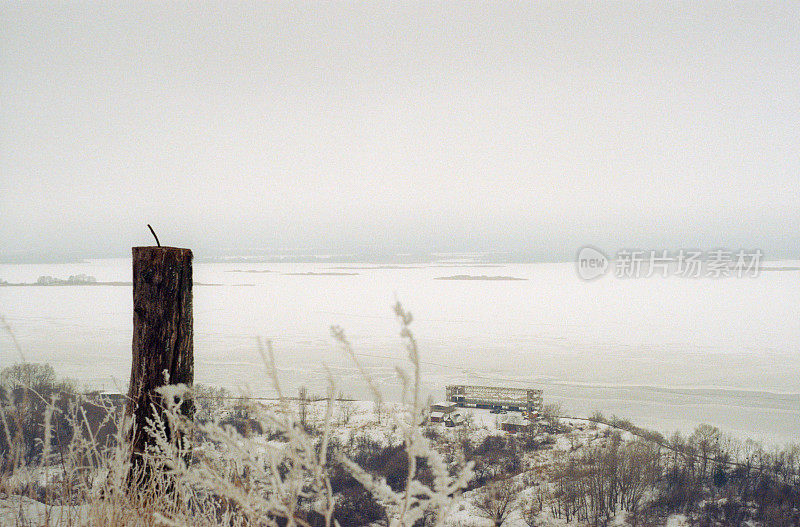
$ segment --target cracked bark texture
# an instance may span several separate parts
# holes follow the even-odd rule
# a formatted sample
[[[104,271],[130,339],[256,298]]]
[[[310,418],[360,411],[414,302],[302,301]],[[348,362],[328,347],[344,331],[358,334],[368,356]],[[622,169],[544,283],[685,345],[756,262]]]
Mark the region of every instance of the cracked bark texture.
[[[126,414],[133,426],[131,433],[132,462],[135,467],[140,464],[142,455],[151,439],[144,429],[147,418],[152,416],[152,404],[158,409],[163,408],[162,399],[154,390],[167,384],[164,371],[168,373],[168,384],[185,384],[191,388],[193,381],[193,321],[192,298],[192,253],[190,249],[167,247],[133,247],[133,324],[132,363]],[[184,416],[191,419],[193,412],[193,406],[191,400],[184,402],[182,408]],[[168,430],[170,437],[175,432]]]

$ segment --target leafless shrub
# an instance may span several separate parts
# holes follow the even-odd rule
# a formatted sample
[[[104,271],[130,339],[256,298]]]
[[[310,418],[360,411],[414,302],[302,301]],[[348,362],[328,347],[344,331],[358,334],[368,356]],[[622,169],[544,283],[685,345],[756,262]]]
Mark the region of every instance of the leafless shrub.
[[[517,508],[516,500],[519,487],[510,479],[505,479],[484,486],[477,490],[473,500],[473,504],[480,513],[487,518],[493,521],[496,527],[500,527],[514,510]]]

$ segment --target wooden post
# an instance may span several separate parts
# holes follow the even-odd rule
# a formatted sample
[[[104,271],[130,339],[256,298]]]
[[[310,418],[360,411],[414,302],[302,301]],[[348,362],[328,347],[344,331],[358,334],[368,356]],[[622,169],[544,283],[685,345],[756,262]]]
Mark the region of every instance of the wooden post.
[[[192,298],[192,252],[188,248],[152,247],[132,247],[133,277],[133,331],[131,375],[126,415],[133,424],[131,439],[132,455],[131,460],[134,468],[142,466],[142,456],[146,446],[152,439],[145,430],[146,419],[152,416],[152,404],[158,409],[163,409],[162,399],[154,390],[166,384],[165,371],[168,375],[168,384],[185,384],[190,387],[193,382],[193,321]],[[191,400],[183,402],[182,408],[184,416],[192,418],[193,406]],[[168,430],[170,436],[176,432]]]

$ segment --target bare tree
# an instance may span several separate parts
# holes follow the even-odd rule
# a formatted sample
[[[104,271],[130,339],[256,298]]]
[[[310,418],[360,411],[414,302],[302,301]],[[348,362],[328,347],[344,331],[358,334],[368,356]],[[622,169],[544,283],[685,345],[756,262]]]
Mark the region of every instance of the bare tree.
[[[307,388],[304,386],[300,386],[298,394],[299,414],[299,418],[301,426],[305,427],[307,424],[307,413],[308,405],[309,401]]]
[[[517,507],[515,501],[519,488],[509,479],[499,481],[489,484],[479,489],[476,494],[473,500],[473,504],[480,513],[487,518],[493,521],[496,527],[500,527],[509,516]]]
[[[356,413],[356,409],[355,404],[351,401],[344,398],[340,398],[337,402],[338,409],[339,423],[345,425],[343,424],[348,424],[353,415]]]
[[[549,487],[546,483],[537,487],[536,492],[523,501],[520,508],[522,517],[530,527],[536,527],[542,523],[538,516],[544,509],[544,504],[552,502],[552,496],[549,491]]]
[[[547,422],[549,426],[554,428],[558,427],[560,423],[559,416],[562,415],[562,409],[560,404],[556,403],[546,404],[542,409],[542,415]]]

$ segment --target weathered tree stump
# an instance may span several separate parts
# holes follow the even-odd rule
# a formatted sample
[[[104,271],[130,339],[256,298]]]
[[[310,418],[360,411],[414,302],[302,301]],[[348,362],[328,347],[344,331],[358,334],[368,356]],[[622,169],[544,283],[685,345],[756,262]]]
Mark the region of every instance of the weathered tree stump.
[[[185,384],[190,387],[193,382],[193,321],[192,298],[192,252],[188,249],[169,247],[133,247],[133,330],[131,375],[126,414],[132,424],[131,435],[132,463],[133,469],[142,468],[146,446],[153,443],[152,437],[146,432],[147,419],[154,417],[153,407],[163,418],[164,404],[156,389],[166,385]],[[194,409],[191,399],[181,403],[182,414],[191,419]],[[176,440],[176,430],[166,430],[170,440]]]

